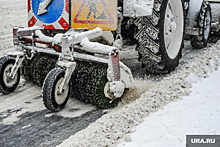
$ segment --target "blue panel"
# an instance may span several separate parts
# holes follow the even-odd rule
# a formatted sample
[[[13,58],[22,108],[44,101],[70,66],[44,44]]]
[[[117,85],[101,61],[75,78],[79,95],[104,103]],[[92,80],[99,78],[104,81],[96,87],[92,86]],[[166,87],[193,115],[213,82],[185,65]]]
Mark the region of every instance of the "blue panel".
[[[63,12],[64,8],[64,0],[52,0],[52,1],[46,9],[47,9],[47,13],[37,16],[39,15],[37,15],[38,11],[40,2],[41,3],[46,0],[32,0],[32,7],[34,14],[36,17],[38,19],[44,23],[50,24],[56,22],[61,16]]]

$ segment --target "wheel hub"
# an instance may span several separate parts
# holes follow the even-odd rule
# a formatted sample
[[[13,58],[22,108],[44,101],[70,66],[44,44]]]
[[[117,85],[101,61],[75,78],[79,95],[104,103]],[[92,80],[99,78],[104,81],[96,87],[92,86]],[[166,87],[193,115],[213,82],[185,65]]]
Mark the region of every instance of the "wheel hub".
[[[58,102],[56,103],[60,105],[63,104],[66,99],[67,96],[69,91],[69,86],[67,86],[66,90],[61,93],[60,92],[60,86],[62,82],[63,78],[60,78],[57,83],[55,89],[55,101]]]
[[[17,72],[13,79],[10,75],[12,70],[13,64],[8,64],[10,65],[7,65],[4,71],[3,75],[3,79],[4,83],[7,87],[12,87],[15,83],[16,85],[16,82],[18,77]]]
[[[210,30],[210,26],[211,16],[209,15],[211,15],[209,11],[208,11],[205,18],[204,23],[204,35],[205,39],[208,39],[209,34]]]
[[[166,22],[165,26],[166,30],[165,28],[166,36],[168,38],[170,39],[168,40],[172,39],[172,35],[173,35],[176,29],[176,21],[175,23],[176,18],[172,13],[170,9],[170,8],[167,9]]]
[[[183,35],[184,19],[183,9],[182,2],[178,0],[169,0],[168,4],[167,5],[165,14],[164,31],[164,37],[165,47],[168,55],[170,59],[175,59],[178,54],[180,47],[181,49],[181,44]]]
[[[113,99],[122,97],[122,96],[124,92],[125,87],[123,83],[120,81],[115,81],[113,82],[107,82],[105,85],[104,89],[104,93],[107,98]]]

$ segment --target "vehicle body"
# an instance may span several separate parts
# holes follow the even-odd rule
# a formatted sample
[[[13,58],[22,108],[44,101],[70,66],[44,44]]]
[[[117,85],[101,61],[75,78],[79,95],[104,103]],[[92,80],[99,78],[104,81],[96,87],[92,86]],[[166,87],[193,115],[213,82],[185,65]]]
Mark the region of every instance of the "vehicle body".
[[[196,32],[196,28],[195,28],[197,25],[198,16],[200,12],[200,8],[197,5],[202,6],[202,4],[203,0],[190,0],[189,3],[189,8],[187,16],[187,19],[189,19],[189,25],[187,26],[188,28],[186,33],[188,34],[188,32],[193,31],[194,34],[198,34],[198,32]],[[212,12],[211,18],[211,31],[214,32],[218,32],[220,28],[219,24],[220,20],[220,15],[219,11],[220,5],[220,0],[205,0],[205,2],[209,2],[209,4],[211,8]]]
[[[212,12],[212,16],[211,27],[211,31],[214,32],[219,32],[220,26],[220,15],[219,11],[220,7],[220,0],[205,0],[210,3],[211,8]]]
[[[219,9],[220,7],[220,1],[218,0],[189,0],[187,6],[188,6],[186,18],[186,35],[189,35],[191,39],[191,45],[195,48],[201,48],[206,47],[207,44],[210,38],[214,34],[219,34],[219,30],[220,26],[219,27],[220,17]]]

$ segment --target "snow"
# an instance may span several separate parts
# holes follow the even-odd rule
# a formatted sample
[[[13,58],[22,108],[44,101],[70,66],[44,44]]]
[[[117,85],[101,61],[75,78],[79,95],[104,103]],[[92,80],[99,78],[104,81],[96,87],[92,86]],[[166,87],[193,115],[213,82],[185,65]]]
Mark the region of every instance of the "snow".
[[[136,1],[136,2],[134,6],[134,8],[136,15],[134,16],[139,17],[149,15],[153,14],[152,13],[153,6],[154,2],[153,0],[140,0]]]
[[[8,125],[12,124],[20,119],[21,118],[17,117],[26,112],[29,112],[40,111],[45,109],[42,103],[42,102],[37,99],[33,99],[33,97],[38,97],[40,96],[39,89],[40,91],[39,87],[33,86],[30,89],[28,85],[26,85],[25,89],[21,89],[25,92],[21,93],[21,90],[18,90],[13,93],[14,94],[6,95],[2,95],[0,94],[1,99],[0,106],[1,109],[0,112],[5,113],[6,117],[7,115],[7,109],[16,110],[21,108],[21,111],[15,112],[13,113],[9,116],[2,120],[2,122],[0,122],[0,124]],[[24,103],[27,102],[31,104],[27,106],[27,103]],[[28,91],[33,91],[30,93],[28,93]],[[25,93],[25,95],[24,97],[24,93]]]
[[[91,30],[79,33],[77,33],[77,32],[70,36],[72,37],[68,38],[71,43],[72,41],[72,44],[76,44],[80,43],[86,36],[90,41],[90,39],[94,39],[102,36],[103,32],[102,29],[97,27],[96,29]]]
[[[216,125],[219,121],[219,99],[218,101],[219,94],[218,90],[220,85],[214,85],[219,83],[219,71],[215,71],[219,68],[220,62],[220,41],[218,43],[206,49],[202,49],[200,54],[186,53],[192,56],[187,60],[181,61],[177,69],[173,72],[165,77],[161,80],[154,79],[152,83],[149,78],[135,80],[136,88],[132,90],[128,90],[124,95],[122,101],[116,109],[108,110],[109,113],[105,115],[94,123],[93,123],[85,129],[72,136],[58,146],[70,146],[78,147],[85,146],[107,146],[111,147],[133,144],[133,146],[144,144],[144,147],[148,143],[152,146],[168,144],[167,146],[183,146],[185,142],[185,134],[218,134],[219,126]],[[27,112],[34,112],[46,109],[41,100],[41,88],[33,85],[25,85],[25,87],[17,90],[12,94],[8,95],[4,95],[0,94],[0,112],[6,116],[0,123],[6,125],[12,124],[19,119],[21,115]],[[26,0],[0,0],[0,17],[1,21],[0,30],[0,57],[13,49],[12,37],[12,30],[13,26],[27,26]],[[80,116],[86,112],[97,109],[91,105],[86,104],[74,99],[70,99],[65,109],[57,113],[50,113],[45,116],[58,115],[65,117],[75,117]],[[139,133],[139,127],[145,134],[138,137],[146,137],[139,142],[135,138],[136,134],[129,133]],[[9,117],[5,112],[9,109],[16,110],[21,109],[21,111],[13,112]],[[81,36],[76,35],[80,41],[88,35],[88,32]],[[125,58],[131,54],[129,50],[126,54],[120,57]],[[76,112],[68,111],[74,108],[81,110]],[[101,30],[97,30],[97,36],[101,36]],[[23,126],[23,129],[31,126],[31,124]],[[201,78],[203,83],[193,84],[201,80]],[[123,71],[130,73],[130,70],[124,69]],[[162,138],[158,141],[154,139]],[[214,76],[215,81],[211,80]],[[54,40],[58,41],[60,37]],[[149,141],[145,142],[147,137]],[[108,61],[103,59],[103,62]],[[75,54],[76,57],[80,55]],[[215,73],[210,74],[211,71]],[[203,85],[205,87],[198,87]],[[110,34],[108,35],[112,38]]]
[[[209,78],[204,79],[200,82],[192,86],[190,96],[185,96],[182,100],[175,102],[170,103],[165,106],[161,109],[145,118],[143,123],[136,127],[136,131],[130,135],[131,140],[127,140],[125,137],[117,147],[135,147],[133,146],[144,147],[148,146],[151,147],[159,147],[163,146],[176,147],[185,147],[185,143],[186,135],[219,135],[220,125],[219,127],[220,117],[220,106],[219,108],[220,100],[220,77],[220,70],[211,74]]]
[[[124,86],[123,82],[119,81],[113,81],[115,82],[111,82],[110,85],[110,92],[114,93],[114,95],[117,99],[118,98],[122,97],[125,89],[125,84]]]
[[[0,43],[1,41],[0,48],[0,56],[7,54],[8,51],[12,51],[14,47],[13,44],[13,26],[21,26],[26,27],[28,23],[27,22],[28,15],[26,7],[26,0],[1,0],[0,3],[0,13],[1,11],[0,18]]]
[[[139,17],[149,15],[153,14],[152,13],[152,12],[154,1],[152,0],[130,0],[128,1],[122,1],[124,2],[123,11],[123,16],[128,17]]]
[[[41,92],[42,88],[35,85],[25,85],[25,87],[17,90],[13,93],[8,95],[4,95],[0,94],[1,101],[0,102],[0,113],[1,113],[6,116],[0,123],[1,124],[6,125],[10,125],[22,118],[18,117],[27,112],[36,112],[41,111],[46,109],[42,101]],[[80,116],[84,114],[89,111],[96,110],[96,106],[86,104],[78,100],[71,98],[70,98],[65,109],[57,113],[49,113],[45,115],[45,117],[49,117],[54,115],[61,116],[67,118],[72,118]],[[10,115],[9,116],[7,111],[8,109],[13,110],[18,110],[20,111],[15,111]],[[79,111],[75,111],[71,112],[70,110],[74,108],[78,110]]]
[[[116,47],[105,45],[102,44],[97,42],[90,42],[88,38],[86,37],[83,39],[82,40],[80,44],[83,48],[82,49],[89,52],[94,53],[104,54],[107,55],[113,51],[113,49],[117,49]]]
[[[202,127],[207,128],[211,125],[207,123],[211,122],[214,127],[216,123],[209,119],[204,123],[203,119],[208,116],[204,115],[207,114],[211,115],[215,113],[210,113],[210,105],[206,106],[205,110],[203,106],[196,108],[202,102],[198,102],[195,100],[183,103],[184,96],[189,96],[192,85],[194,82],[198,82],[198,80],[209,77],[209,73],[214,71],[218,69],[220,61],[219,62],[220,56],[220,41],[218,43],[210,47],[203,49],[198,55],[190,54],[190,56],[194,55],[194,57],[187,60],[181,62],[181,63],[175,71],[163,78],[163,80],[158,82],[149,83],[149,79],[144,79],[148,81],[148,85],[145,93],[138,98],[133,95],[138,89],[136,88],[132,91],[133,90],[128,91],[128,95],[124,96],[122,101],[118,107],[102,117],[92,124],[85,129],[81,131],[70,137],[61,144],[60,143],[59,147],[71,146],[75,147],[80,146],[98,146],[102,147],[107,146],[118,146],[116,145],[122,141],[120,140],[133,141],[129,133],[133,133],[138,125],[144,122],[144,119],[148,119],[152,114],[156,112],[160,112],[163,107],[168,106],[171,102],[180,103],[183,108],[190,109],[186,107],[188,105],[194,108],[194,111],[199,111],[199,113],[203,112],[200,118],[196,120],[195,124],[199,124],[199,119],[201,120],[201,125],[197,126],[197,127],[200,132],[193,132],[195,133],[199,133],[203,132]],[[157,136],[161,131],[162,133],[159,137],[169,135],[175,138],[175,131],[172,130],[175,128],[181,131],[182,127],[181,125],[172,126],[168,125],[169,128],[162,128],[166,125],[160,123],[160,117],[163,116],[159,116],[154,118],[152,124],[154,124],[153,126],[149,126],[150,130],[147,134],[150,134],[154,132]],[[166,115],[171,116],[177,114],[176,119],[183,118],[177,112],[172,114],[166,111]],[[164,144],[170,140],[163,139],[160,144]],[[210,130],[210,134],[213,130],[218,132],[218,127]],[[184,136],[180,140],[184,145]],[[211,100],[214,104],[218,103],[212,99]],[[210,102],[208,101],[203,101],[204,104]],[[167,118],[166,121],[168,123],[171,121]],[[195,113],[189,113],[193,116],[198,116],[193,114]],[[165,135],[163,134],[163,129],[165,129]],[[194,123],[193,122],[191,119],[187,121]],[[135,99],[137,99],[133,102],[130,102]],[[145,87],[143,86],[140,88],[140,89]],[[172,109],[171,105],[169,109]],[[165,123],[164,121],[161,123]]]
[[[113,42],[113,46],[117,47],[119,50],[122,50],[123,46],[123,40],[122,39],[118,39]]]
[[[51,37],[45,36],[40,30],[36,30],[35,33],[39,38],[41,40],[45,42],[53,42],[53,38]]]
[[[40,30],[44,28],[37,26],[32,26],[34,27],[21,28],[19,28],[17,32],[30,31],[36,30]]]

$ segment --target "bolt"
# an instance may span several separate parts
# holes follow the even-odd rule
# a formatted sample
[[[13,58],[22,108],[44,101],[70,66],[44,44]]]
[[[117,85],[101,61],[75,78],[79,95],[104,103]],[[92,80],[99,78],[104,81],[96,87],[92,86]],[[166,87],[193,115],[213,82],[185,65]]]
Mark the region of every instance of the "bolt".
[[[170,19],[172,20],[170,21],[175,21],[175,17],[174,17]]]

